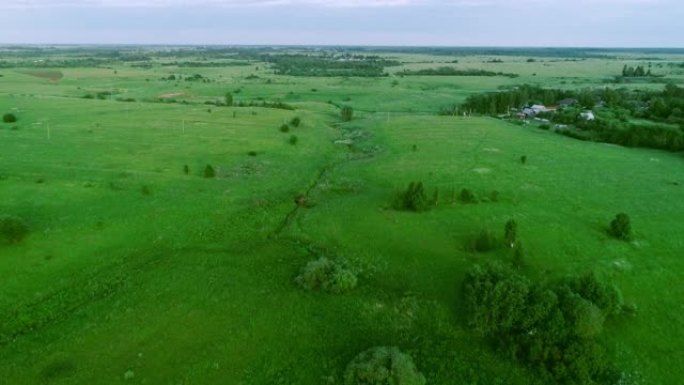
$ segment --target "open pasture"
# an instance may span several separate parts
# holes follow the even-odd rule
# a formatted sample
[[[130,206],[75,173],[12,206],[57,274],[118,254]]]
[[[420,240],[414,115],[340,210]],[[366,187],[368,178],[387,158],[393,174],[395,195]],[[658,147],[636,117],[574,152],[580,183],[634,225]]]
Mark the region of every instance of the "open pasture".
[[[0,243],[0,375],[7,384],[341,384],[345,367],[359,352],[374,346],[397,346],[411,355],[429,384],[545,384],[535,372],[493,349],[466,325],[467,311],[461,298],[462,281],[469,267],[489,261],[511,262],[509,248],[478,254],[467,247],[482,229],[501,234],[507,220],[516,219],[527,252],[524,273],[541,282],[593,270],[620,286],[625,303],[638,309],[635,314],[607,320],[601,340],[616,364],[635,384],[677,383],[684,373],[679,342],[684,339],[681,220],[684,216],[684,160],[681,154],[585,142],[487,117],[437,116],[441,106],[464,101],[469,95],[527,83],[573,88],[609,86],[624,64],[648,63],[631,52],[584,59],[497,55],[446,55],[380,52],[402,63],[381,77],[307,77],[276,75],[269,64],[252,58],[248,64],[211,67],[171,65],[168,57],[152,60],[146,67],[117,62],[99,66],[64,66],[61,80],[36,75],[37,68],[0,69],[0,111],[16,114],[17,123],[0,123],[0,213],[25,218],[31,233],[19,243]],[[358,274],[358,287],[345,294],[304,291],[293,282],[304,264],[321,256],[346,261]],[[393,210],[394,194],[420,180],[430,196],[437,190],[438,204],[424,214]],[[519,74],[514,78],[498,76],[399,76],[398,72],[443,66]],[[630,243],[612,239],[607,233],[609,221],[619,212],[629,213],[636,234]],[[456,197],[465,187],[481,198],[478,204],[465,204]],[[339,107],[353,106],[354,118],[343,123]],[[258,103],[245,107],[222,105],[228,92],[236,103]],[[684,57],[668,54],[656,63],[681,62]],[[623,86],[656,89],[663,84],[654,82]],[[682,77],[673,69],[666,78],[681,85]],[[289,108],[261,108],[257,104],[277,102]]]

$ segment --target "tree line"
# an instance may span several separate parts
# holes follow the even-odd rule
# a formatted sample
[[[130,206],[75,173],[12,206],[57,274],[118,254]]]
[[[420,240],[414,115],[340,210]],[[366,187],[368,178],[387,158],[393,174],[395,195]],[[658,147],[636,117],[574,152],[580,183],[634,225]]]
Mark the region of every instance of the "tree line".
[[[631,67],[631,66],[624,65],[622,72],[622,76],[625,77],[648,77],[653,76],[651,71],[650,64],[648,69],[647,70],[642,66]]]
[[[373,77],[388,76],[384,71],[385,67],[401,65],[398,61],[386,59],[376,56],[354,55],[320,55],[298,54],[281,54],[279,55],[263,55],[262,60],[273,65],[276,74],[282,75],[299,76],[346,76]]]
[[[543,113],[537,116],[549,119],[552,123],[575,126],[557,132],[580,139],[606,142],[633,147],[644,147],[676,151],[684,150],[684,88],[668,83],[661,91],[630,90],[623,88],[568,90],[543,88],[537,86],[525,85],[497,92],[469,96],[461,106],[454,104],[441,108],[441,115],[472,114],[495,115],[511,115],[515,111],[534,104],[549,106],[556,106],[564,100],[570,102],[555,112]],[[595,120],[585,120],[580,115],[583,109],[593,109],[598,107]],[[651,120],[651,123],[635,122],[638,120]]]
[[[511,78],[515,78],[519,76],[519,74],[489,71],[480,69],[457,69],[452,67],[444,66],[443,67],[414,70],[405,70],[398,73],[401,76],[487,76],[491,77],[496,76],[502,76]]]

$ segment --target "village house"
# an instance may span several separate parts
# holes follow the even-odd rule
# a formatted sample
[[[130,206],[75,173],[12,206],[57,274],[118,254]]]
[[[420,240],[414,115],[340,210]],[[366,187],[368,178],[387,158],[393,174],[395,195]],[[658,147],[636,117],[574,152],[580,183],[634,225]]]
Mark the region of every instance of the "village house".
[[[586,121],[591,121],[595,120],[595,116],[592,111],[588,110],[581,112],[579,115],[580,118]]]
[[[546,112],[553,112],[559,109],[555,106],[545,106],[540,104],[536,104],[531,106],[523,108],[521,112],[516,115],[521,119],[530,118],[535,118],[538,114]]]

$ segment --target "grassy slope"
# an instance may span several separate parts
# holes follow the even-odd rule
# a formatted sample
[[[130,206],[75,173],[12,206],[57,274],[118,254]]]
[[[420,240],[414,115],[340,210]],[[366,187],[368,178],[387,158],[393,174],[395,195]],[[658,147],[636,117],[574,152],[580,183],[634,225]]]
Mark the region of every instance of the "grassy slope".
[[[239,67],[226,70],[199,69],[111,70],[69,69],[59,84],[20,74],[5,74],[1,110],[19,108],[20,130],[0,129],[0,209],[28,218],[33,232],[23,244],[2,247],[0,311],[28,321],[47,320],[0,350],[0,374],[12,384],[213,383],[322,383],[337,375],[357,352],[376,344],[396,344],[411,352],[432,383],[530,383],[528,373],[500,358],[463,327],[457,293],[464,268],[485,258],[507,258],[505,251],[477,257],[464,251],[464,244],[483,227],[499,231],[508,218],[516,218],[529,254],[530,274],[562,275],[594,268],[612,276],[623,289],[626,301],[639,305],[638,318],[613,323],[608,338],[624,368],[640,372],[647,382],[674,383],[681,375],[677,342],[684,330],[677,277],[681,267],[677,220],[683,216],[681,187],[671,182],[684,183],[680,157],[665,153],[586,143],[485,119],[440,118],[406,111],[435,111],[441,105],[512,81],[506,78],[404,78],[394,87],[390,79],[301,79],[262,74],[255,81],[243,78],[256,69]],[[311,256],[303,246],[309,243],[364,268],[359,290],[341,297],[304,293],[292,285],[292,277]],[[188,92],[187,99],[201,102],[240,88],[236,99],[281,99],[300,106],[299,112],[259,109],[234,109],[191,106],[72,99],[92,90],[122,89],[122,97],[148,98],[171,92]],[[423,180],[429,189],[439,185],[443,203],[430,213],[416,215],[385,210],[393,192],[413,180]],[[620,210],[630,213],[638,236],[633,245],[612,241],[603,233],[609,219]],[[299,212],[279,237],[270,236],[293,206],[292,198],[313,184],[324,167],[330,167],[311,194],[316,206]],[[483,195],[499,190],[500,202],[468,206],[447,204],[450,189],[468,187]],[[327,100],[354,105],[358,118],[336,130],[326,125],[337,118]],[[290,146],[276,127],[296,115],[303,117],[298,146]],[[191,84],[156,81],[160,76],[199,72],[217,79],[217,83]],[[370,136],[349,151],[330,142],[356,129]],[[208,162],[217,167],[220,178],[208,181],[199,175]],[[527,166],[517,162],[522,154],[529,156]],[[183,164],[190,165],[191,175],[182,174]],[[134,379],[124,381],[126,371],[134,372]],[[10,326],[23,325],[10,316]]]
[[[683,292],[678,283],[683,264],[676,256],[682,246],[678,222],[684,213],[681,184],[684,179],[680,156],[655,151],[627,149],[609,145],[582,143],[541,131],[532,131],[486,119],[409,118],[387,123],[372,123],[370,128],[386,150],[376,160],[340,171],[339,178],[357,179],[363,193],[320,200],[327,202],[302,220],[302,228],[310,229],[311,237],[329,244],[343,245],[354,252],[378,256],[380,265],[386,265],[394,287],[422,293],[442,301],[445,307],[453,306],[453,292],[466,267],[485,258],[508,258],[507,254],[481,257],[464,251],[464,245],[483,228],[502,233],[505,221],[512,217],[519,221],[521,237],[529,251],[530,274],[558,276],[595,269],[611,277],[622,287],[626,302],[636,304],[641,312],[636,319],[612,322],[609,343],[616,348],[625,368],[632,368],[650,378],[674,381],[680,374],[662,368],[676,368],[679,358],[677,341],[683,337],[678,298]],[[440,187],[443,205],[426,214],[399,213],[386,209],[392,193],[417,180],[423,181],[430,192],[433,187]],[[614,241],[604,233],[610,219],[620,211],[630,213],[638,238],[631,244]],[[445,202],[452,188],[457,191],[466,186],[483,196],[494,190],[500,191],[500,202],[465,205]],[[518,160],[523,153],[529,157],[524,167]],[[414,143],[419,151],[411,151]]]

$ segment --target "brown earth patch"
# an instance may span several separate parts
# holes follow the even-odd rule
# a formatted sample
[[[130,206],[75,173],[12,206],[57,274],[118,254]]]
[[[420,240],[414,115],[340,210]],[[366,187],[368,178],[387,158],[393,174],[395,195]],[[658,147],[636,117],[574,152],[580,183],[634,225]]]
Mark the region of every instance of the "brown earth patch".
[[[174,92],[172,93],[167,93],[161,94],[160,93],[159,98],[165,98],[163,99],[172,98],[183,96],[187,96],[188,94],[184,92]]]
[[[16,71],[22,74],[47,79],[53,81],[57,81],[61,80],[64,76],[63,72],[56,70],[47,70],[38,69],[34,70],[28,70]]]

